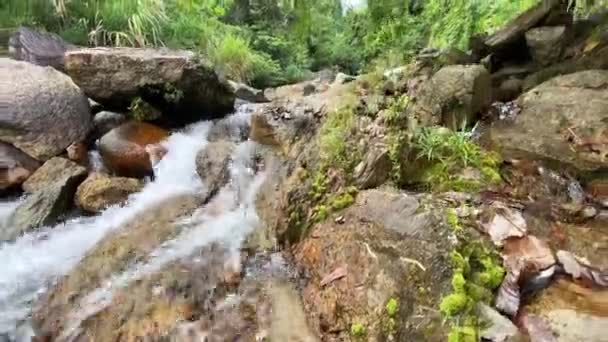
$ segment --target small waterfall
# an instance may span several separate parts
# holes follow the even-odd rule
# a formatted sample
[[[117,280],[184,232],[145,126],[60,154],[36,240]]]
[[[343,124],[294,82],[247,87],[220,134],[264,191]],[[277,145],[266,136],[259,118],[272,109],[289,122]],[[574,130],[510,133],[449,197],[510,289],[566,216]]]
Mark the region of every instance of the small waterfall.
[[[141,192],[133,195],[124,207],[110,207],[98,216],[77,218],[53,227],[46,227],[25,235],[13,242],[0,244],[0,259],[2,263],[0,271],[0,337],[6,333],[11,334],[20,320],[27,318],[30,313],[32,303],[56,277],[63,275],[72,269],[90,249],[109,232],[117,228],[140,212],[154,204],[177,195],[195,193],[199,192],[203,186],[195,170],[196,153],[206,145],[206,139],[212,125],[209,121],[189,126],[182,131],[172,134],[164,144],[168,151],[165,157],[156,165],[154,181],[148,183]],[[0,223],[17,206],[18,202],[0,203]]]
[[[84,296],[76,312],[72,312],[69,319],[69,325],[58,340],[70,340],[69,336],[77,336],[79,332],[78,327],[85,320],[111,304],[114,291],[125,287],[133,282],[158,271],[172,262],[189,257],[198,250],[213,243],[219,243],[233,253],[238,254],[243,241],[251,233],[258,223],[254,202],[257,191],[266,176],[265,172],[255,174],[255,160],[256,144],[251,141],[247,141],[237,145],[231,157],[232,161],[230,168],[230,182],[206,205],[198,210],[190,217],[178,223],[186,227],[180,234],[173,239],[165,242],[148,255],[147,259],[133,265],[123,272],[116,275],[104,282],[105,285]]]

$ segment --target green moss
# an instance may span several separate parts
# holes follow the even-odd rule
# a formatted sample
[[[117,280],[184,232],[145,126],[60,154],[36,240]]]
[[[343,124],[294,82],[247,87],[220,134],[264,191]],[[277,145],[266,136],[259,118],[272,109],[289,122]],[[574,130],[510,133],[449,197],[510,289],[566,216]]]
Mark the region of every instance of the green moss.
[[[394,298],[390,298],[385,307],[387,315],[392,318],[393,316],[394,318],[397,312],[398,312],[399,306],[398,300]]]
[[[327,206],[323,205],[318,205],[313,208],[313,218],[315,222],[321,222],[325,220],[329,216],[330,212],[330,211]]]
[[[353,323],[351,326],[351,336],[352,336],[356,338],[361,338],[365,336],[366,334],[366,327],[361,323]]]
[[[470,298],[464,293],[452,293],[447,296],[443,297],[440,303],[440,312],[446,316],[454,316],[458,314],[463,313],[470,305]]]
[[[448,342],[478,342],[477,330],[479,330],[474,326],[453,326],[451,330],[448,335]]]
[[[479,322],[474,309],[476,302],[490,303],[494,296],[493,292],[501,283],[504,276],[504,270],[501,265],[499,256],[496,252],[486,247],[480,242],[470,242],[470,237],[464,235],[464,231],[459,231],[457,235],[460,241],[458,247],[450,253],[450,263],[452,267],[452,292],[442,298],[439,306],[441,313],[453,324],[448,340],[461,341],[476,341]],[[457,226],[461,225],[454,212],[448,209],[448,216],[447,220],[450,225]]]
[[[357,189],[353,187],[349,187],[343,192],[331,197],[328,202],[330,207],[332,211],[336,211],[344,209],[348,207],[354,203],[356,194],[357,193]]]
[[[172,103],[178,103],[184,98],[184,94],[182,90],[181,89],[177,89],[173,84],[166,83],[164,86],[164,90],[163,97],[167,102]]]
[[[155,108],[140,97],[135,97],[137,98],[133,99],[129,107],[129,113],[130,117],[138,121],[145,121],[154,120],[160,118],[162,114],[159,110]]]
[[[446,211],[446,221],[449,226],[455,231],[460,231],[464,228],[460,225],[460,220],[457,213],[455,209],[451,208]]]

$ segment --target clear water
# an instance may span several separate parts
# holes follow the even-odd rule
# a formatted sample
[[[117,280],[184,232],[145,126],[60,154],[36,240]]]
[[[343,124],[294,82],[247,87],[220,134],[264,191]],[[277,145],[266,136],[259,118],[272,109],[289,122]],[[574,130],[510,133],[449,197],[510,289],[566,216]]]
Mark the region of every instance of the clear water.
[[[68,272],[99,241],[109,232],[115,229],[138,213],[154,204],[177,195],[199,192],[203,186],[195,171],[195,157],[198,151],[207,144],[206,138],[212,123],[205,122],[193,125],[180,132],[173,133],[164,144],[169,152],[155,168],[155,180],[148,183],[140,193],[132,195],[126,206],[109,208],[98,216],[71,220],[53,227],[45,227],[33,233],[26,234],[13,242],[0,244],[0,259],[2,264],[0,268],[0,335],[4,333],[12,334],[17,323],[27,318],[30,313],[31,303],[55,278]],[[18,204],[17,202],[0,203],[0,225]]]
[[[206,205],[198,210],[190,217],[179,223],[185,227],[180,234],[173,239],[165,242],[155,250],[149,254],[145,261],[137,263],[122,273],[116,274],[104,282],[104,286],[97,289],[85,296],[78,307],[79,309],[71,313],[68,325],[59,339],[70,340],[69,336],[75,336],[79,333],[78,328],[81,322],[107,307],[111,302],[114,291],[127,286],[131,283],[148,275],[161,270],[166,265],[177,260],[190,257],[196,251],[212,243],[220,243],[230,251],[238,253],[242,243],[247,236],[258,224],[258,219],[253,202],[258,189],[265,177],[265,173],[255,174],[254,167],[255,144],[251,142],[245,142],[238,145],[233,152],[230,170],[230,182]]]

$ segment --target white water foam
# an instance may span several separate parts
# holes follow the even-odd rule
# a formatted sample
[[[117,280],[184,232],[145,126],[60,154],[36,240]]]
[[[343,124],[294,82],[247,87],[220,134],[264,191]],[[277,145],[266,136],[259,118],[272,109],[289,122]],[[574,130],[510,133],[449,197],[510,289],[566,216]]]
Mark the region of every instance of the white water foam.
[[[255,143],[248,141],[238,145],[232,155],[232,163],[230,169],[231,181],[205,206],[196,211],[193,216],[179,223],[187,227],[175,238],[164,243],[151,253],[145,262],[137,263],[124,272],[114,276],[101,287],[93,291],[83,298],[77,310],[70,314],[68,327],[62,333],[61,340],[78,335],[80,323],[111,304],[114,291],[127,286],[133,282],[148,275],[159,271],[169,263],[191,256],[196,250],[214,243],[219,243],[233,253],[238,253],[244,239],[251,233],[258,223],[254,202],[257,191],[265,178],[265,171],[255,176]]]
[[[15,325],[29,315],[31,303],[53,279],[66,273],[99,241],[109,232],[115,229],[138,213],[154,204],[177,195],[199,192],[202,186],[200,179],[196,174],[195,167],[196,153],[207,144],[206,138],[212,123],[205,122],[191,125],[183,131],[172,134],[164,144],[168,152],[155,168],[155,180],[147,184],[141,192],[131,196],[126,207],[110,207],[97,217],[78,218],[53,227],[47,227],[25,235],[11,243],[0,244],[0,259],[2,263],[0,270],[0,334],[14,331]],[[14,209],[15,204],[0,206],[0,219]]]

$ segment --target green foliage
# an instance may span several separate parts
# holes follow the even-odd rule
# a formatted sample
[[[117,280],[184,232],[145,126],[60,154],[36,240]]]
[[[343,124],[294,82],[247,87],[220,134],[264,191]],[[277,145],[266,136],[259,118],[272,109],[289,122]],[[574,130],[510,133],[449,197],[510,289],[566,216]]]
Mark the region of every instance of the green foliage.
[[[355,166],[353,164],[357,161],[355,157],[357,153],[351,138],[352,131],[355,125],[356,119],[354,110],[350,107],[344,107],[328,114],[319,132],[319,145],[321,158],[325,163],[339,167],[345,170],[348,170]]]
[[[228,76],[260,87],[298,81],[309,76],[311,71],[335,66],[349,73],[356,73],[378,67],[386,68],[402,65],[422,48],[429,45],[441,47],[450,46],[465,48],[471,33],[490,32],[538,1],[534,0],[513,1],[505,0],[476,2],[439,0],[420,1],[386,0],[369,1],[368,8],[343,11],[340,0],[131,0],[5,0],[0,3],[0,22],[2,26],[33,25],[58,33],[71,42],[82,45],[147,46],[166,46],[194,49],[213,60]],[[582,12],[605,5],[605,0],[578,1],[576,10]]]
[[[423,181],[431,185],[433,189],[440,191],[451,190],[468,192],[477,190],[487,184],[495,184],[502,181],[498,171],[499,159],[495,154],[485,151],[478,145],[471,141],[469,131],[454,131],[441,127],[420,128],[413,136],[411,140],[411,145],[417,152],[417,158],[422,159],[429,165],[426,170]],[[480,179],[463,177],[459,172],[466,168],[472,168],[480,172]]]
[[[366,334],[366,327],[361,323],[353,323],[351,326],[351,336],[352,336],[356,338],[361,338],[365,336]]]

